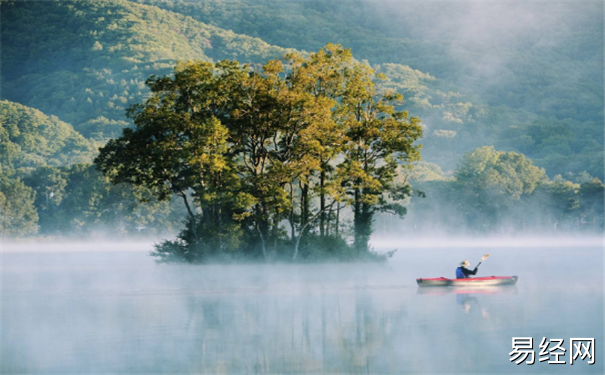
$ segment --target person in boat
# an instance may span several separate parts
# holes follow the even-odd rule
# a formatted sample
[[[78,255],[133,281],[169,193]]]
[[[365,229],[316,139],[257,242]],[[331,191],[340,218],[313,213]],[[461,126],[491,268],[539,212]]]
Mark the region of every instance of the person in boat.
[[[460,263],[460,268],[459,266],[456,270],[456,277],[457,279],[466,278],[470,278],[471,275],[476,275],[478,270],[476,266],[473,271],[467,268],[470,264],[468,261],[469,260],[465,260]]]

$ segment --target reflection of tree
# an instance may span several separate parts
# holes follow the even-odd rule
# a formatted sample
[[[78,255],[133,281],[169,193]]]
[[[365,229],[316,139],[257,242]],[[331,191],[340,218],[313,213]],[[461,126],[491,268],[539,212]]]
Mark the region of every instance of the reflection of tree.
[[[369,357],[374,354],[381,348],[384,338],[377,321],[373,316],[371,297],[366,293],[355,293],[355,316],[354,321],[346,323],[338,332],[336,338],[339,342],[339,356],[343,361],[348,372],[358,373],[365,369],[369,370],[370,362]],[[349,333],[354,331],[354,336]]]
[[[406,313],[398,303],[394,306],[385,306],[381,296],[368,292],[356,292],[353,299],[355,317],[351,320],[343,322],[334,333],[334,339],[336,343],[337,357],[329,358],[329,362],[341,371],[352,373],[358,373],[381,372],[378,367],[382,368],[393,363],[393,354],[392,350],[396,349],[395,342],[403,337],[402,332],[407,325],[405,321]],[[401,368],[389,370],[401,371]],[[341,361],[334,363],[336,358]]]
[[[388,358],[394,340],[400,336],[400,331],[392,327],[403,327],[405,315],[398,306],[386,306],[373,293],[364,291],[351,293],[331,292],[295,294],[228,294],[215,297],[205,296],[189,296],[185,304],[188,316],[186,326],[189,347],[183,348],[188,354],[181,357],[190,362],[184,366],[198,372],[227,373],[324,372],[340,372],[355,373],[375,371],[374,366],[384,366],[393,362],[393,358]]]

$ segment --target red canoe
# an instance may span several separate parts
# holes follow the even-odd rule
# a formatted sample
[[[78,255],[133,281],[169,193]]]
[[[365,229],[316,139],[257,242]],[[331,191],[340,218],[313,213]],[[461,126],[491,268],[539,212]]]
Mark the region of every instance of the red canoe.
[[[513,285],[517,282],[518,278],[517,276],[491,276],[489,277],[483,277],[459,279],[448,279],[443,277],[437,278],[418,278],[417,281],[418,286],[462,286],[466,287],[470,286],[477,287],[492,286],[509,285]]]

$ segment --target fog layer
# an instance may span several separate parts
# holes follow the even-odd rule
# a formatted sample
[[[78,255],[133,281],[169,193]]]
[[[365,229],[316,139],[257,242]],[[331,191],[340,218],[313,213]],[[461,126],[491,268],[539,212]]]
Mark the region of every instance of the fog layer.
[[[533,337],[536,345],[543,337],[565,339],[567,348],[571,337],[593,337],[603,342],[603,250],[599,247],[493,247],[485,248],[411,247],[397,253],[389,264],[376,264],[167,266],[154,264],[151,258],[141,252],[89,252],[36,253],[12,252],[2,254],[2,373],[341,373],[429,373],[450,371],[497,373],[603,373],[602,350],[598,345],[597,362],[592,367],[583,362],[556,366],[540,363],[518,366],[510,362],[511,337]],[[478,275],[519,275],[516,287],[486,290],[417,289],[415,277],[453,276],[457,263],[466,258],[474,265],[485,251],[492,254],[480,267]]]

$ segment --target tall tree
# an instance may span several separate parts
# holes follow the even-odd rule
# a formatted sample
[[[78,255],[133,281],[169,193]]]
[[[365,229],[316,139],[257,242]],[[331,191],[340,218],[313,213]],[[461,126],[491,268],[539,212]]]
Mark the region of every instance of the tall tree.
[[[373,216],[378,211],[389,211],[399,215],[405,214],[405,209],[399,202],[411,193],[410,186],[406,184],[398,186],[394,182],[398,166],[419,160],[421,146],[415,143],[423,134],[419,118],[409,116],[408,112],[395,110],[394,104],[402,103],[403,97],[399,94],[392,92],[378,93],[373,78],[384,79],[382,75],[375,77],[372,68],[363,64],[356,64],[351,71],[342,100],[342,105],[339,111],[345,124],[348,141],[344,149],[344,161],[338,167],[339,173],[345,180],[354,214],[355,247],[359,252],[367,251],[369,238],[371,234]]]
[[[233,62],[210,63],[196,62],[178,64],[173,77],[152,77],[146,82],[153,94],[145,103],[132,106],[128,112],[135,125],[135,129],[125,129],[121,138],[110,140],[97,157],[96,162],[100,169],[111,178],[114,183],[125,182],[148,187],[161,200],[169,199],[173,194],[181,198],[189,215],[188,225],[194,247],[200,245],[199,225],[211,226],[219,239],[229,229],[221,224],[223,216],[229,213],[224,205],[234,202],[234,187],[238,181],[233,160],[227,157],[227,128],[219,121],[234,114],[233,103],[238,102],[238,96],[246,76],[245,68]],[[197,201],[197,210],[191,199]]]

